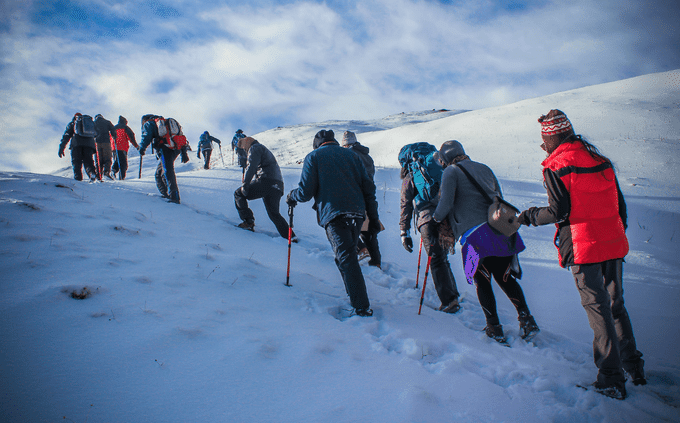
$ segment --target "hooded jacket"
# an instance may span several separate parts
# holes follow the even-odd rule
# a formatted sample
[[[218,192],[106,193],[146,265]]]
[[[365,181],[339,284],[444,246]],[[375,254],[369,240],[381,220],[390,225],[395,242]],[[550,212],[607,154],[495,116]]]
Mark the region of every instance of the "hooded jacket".
[[[325,228],[334,218],[344,215],[355,216],[366,216],[373,221],[379,221],[378,206],[375,196],[375,185],[357,154],[342,147],[334,140],[330,141],[326,140],[317,142],[315,137],[314,148],[305,158],[298,188],[292,190],[289,197],[298,202],[305,202],[314,198],[314,208],[317,212],[318,225]]]
[[[95,129],[97,133],[95,140],[97,144],[110,144],[110,135],[113,136],[115,132],[114,129],[114,125],[110,121],[106,119],[100,114],[95,116],[94,123]]]
[[[254,179],[260,179],[267,178],[283,182],[283,177],[280,168],[273,154],[263,145],[251,137],[247,137],[239,140],[238,147],[244,150],[247,155],[247,159],[246,166],[244,170],[243,183],[245,187]]]
[[[95,137],[84,137],[79,135],[75,133],[75,117],[71,122],[67,124],[66,128],[61,140],[59,149],[62,151],[65,149],[66,144],[70,143],[69,149],[72,149],[76,147],[89,147],[96,150]]]
[[[114,143],[113,148],[115,150],[123,151],[127,152],[129,149],[129,144],[132,143],[135,148],[139,147],[136,141],[134,132],[131,129],[127,124],[127,120],[122,116],[119,116],[119,120],[117,124],[113,128],[113,139]]]
[[[361,160],[369,176],[373,181],[375,172],[375,167],[373,159],[369,156],[369,148],[360,144],[357,142],[346,148],[348,148],[357,154]]]

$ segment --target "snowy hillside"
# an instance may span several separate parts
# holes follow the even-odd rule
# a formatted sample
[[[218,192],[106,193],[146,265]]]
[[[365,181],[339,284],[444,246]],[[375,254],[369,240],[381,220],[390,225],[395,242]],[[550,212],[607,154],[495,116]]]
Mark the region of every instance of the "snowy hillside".
[[[147,154],[141,179],[136,179],[139,157],[133,152],[128,180],[91,184],[73,181],[69,168],[52,175],[0,172],[0,393],[0,422],[500,422],[680,422],[680,367],[679,352],[680,252],[680,70],[565,92],[491,109],[464,112],[406,113],[374,122],[328,122],[273,129],[254,136],[278,155],[288,191],[298,183],[301,160],[311,149],[313,135],[318,129],[354,130],[380,167],[375,178],[381,219],[387,229],[379,235],[384,269],[362,265],[374,314],[372,318],[345,317],[349,304],[327,240],[308,202],[295,208],[294,223],[300,242],[292,247],[290,288],[285,286],[287,241],[277,236],[260,200],[250,202],[256,218],[255,234],[241,230],[232,197],[241,177],[227,146],[213,155],[213,169],[205,172],[193,153],[190,163],[177,166],[182,205],[168,204],[159,197],[153,178],[155,159]],[[507,199],[521,208],[547,204],[540,174],[540,129],[536,119],[553,108],[563,109],[579,132],[614,160],[628,205],[630,250],[624,269],[626,302],[650,383],[646,386],[627,386],[629,397],[620,402],[574,386],[593,382],[597,372],[592,359],[592,334],[569,271],[559,268],[550,227],[520,229],[528,249],[519,256],[525,272],[521,284],[541,332],[530,344],[519,339],[516,312],[495,284],[499,312],[511,349],[489,340],[481,330],[485,323],[473,286],[466,284],[458,252],[449,258],[463,299],[463,311],[453,316],[436,311],[439,302],[429,279],[422,314],[417,314],[420,290],[416,290],[417,251],[409,255],[400,244],[398,227],[400,182],[396,154],[404,144],[423,140],[438,145],[449,139],[459,139],[473,159],[487,163],[496,171]],[[233,134],[213,134],[224,141]]]

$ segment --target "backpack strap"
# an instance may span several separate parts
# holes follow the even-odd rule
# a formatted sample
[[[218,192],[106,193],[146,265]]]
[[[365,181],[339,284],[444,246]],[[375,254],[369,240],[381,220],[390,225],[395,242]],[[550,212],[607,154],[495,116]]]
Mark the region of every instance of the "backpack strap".
[[[456,167],[463,171],[463,172],[474,186],[478,189],[481,194],[488,200],[490,204],[493,203],[493,200],[490,196],[481,186],[478,181],[474,179],[471,175],[464,167],[459,164],[455,164]]]

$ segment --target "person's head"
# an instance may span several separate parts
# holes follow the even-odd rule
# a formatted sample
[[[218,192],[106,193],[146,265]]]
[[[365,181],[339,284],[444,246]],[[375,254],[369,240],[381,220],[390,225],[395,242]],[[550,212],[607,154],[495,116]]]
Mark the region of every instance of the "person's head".
[[[438,152],[435,153],[435,159],[444,167],[458,162],[469,158],[466,154],[464,149],[462,145],[459,141],[455,140],[451,140],[443,143],[440,148]]]
[[[119,117],[119,124],[127,125],[128,122],[126,118],[121,115]]]
[[[334,137],[334,132],[331,130],[321,130],[315,135],[313,143],[313,148],[316,149],[325,144],[329,142],[333,142],[337,143]]]
[[[75,113],[72,119],[72,121],[75,121],[77,118],[82,116],[82,114],[78,112],[76,113]]]
[[[236,132],[237,133],[239,133],[240,134],[244,132],[240,129],[239,128]]]
[[[238,142],[237,147],[243,150],[248,154],[249,150],[253,144],[258,142],[258,141],[251,137],[243,137],[245,138],[241,138]]]
[[[148,114],[143,116],[142,116],[141,120],[141,124],[142,126],[155,115],[151,114]]]
[[[206,130],[205,132],[204,130],[204,135],[209,136],[209,132]]]
[[[538,120],[541,126],[542,143],[541,148],[549,154],[550,154],[561,144],[574,135],[574,131],[571,123],[564,112],[557,109],[553,109],[546,115],[542,115]]]
[[[95,120],[98,119],[103,119],[103,118],[102,114],[98,114],[96,115],[95,116]]]
[[[351,131],[345,131],[341,142],[341,146],[348,148],[357,143],[357,139],[355,133]]]

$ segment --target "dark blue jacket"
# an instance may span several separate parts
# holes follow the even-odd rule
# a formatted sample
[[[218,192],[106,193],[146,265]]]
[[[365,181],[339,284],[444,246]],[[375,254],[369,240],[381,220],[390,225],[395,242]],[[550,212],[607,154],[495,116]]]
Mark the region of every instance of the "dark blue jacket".
[[[59,149],[62,151],[65,149],[66,144],[70,143],[70,149],[73,149],[74,147],[85,146],[96,150],[96,146],[94,137],[84,137],[76,134],[74,128],[74,120],[72,120],[67,126],[61,140]]]
[[[199,140],[198,149],[201,150],[212,150],[212,142],[216,142],[217,144],[221,146],[221,141],[218,139],[212,136],[207,132],[209,131],[205,131],[200,137]]]
[[[155,148],[154,142],[159,136],[158,127],[154,119],[154,118],[158,116],[153,116],[147,120],[142,127],[141,142],[140,141],[139,151],[143,153],[150,144],[153,148]]]
[[[374,221],[378,221],[378,205],[375,195],[376,188],[357,154],[342,147],[336,142],[327,142],[307,155],[304,161],[299,186],[290,193],[290,197],[297,202],[306,202],[314,198],[315,202],[313,207],[317,212],[317,217],[319,225],[325,228],[330,221],[341,215],[350,215],[367,216]]]

